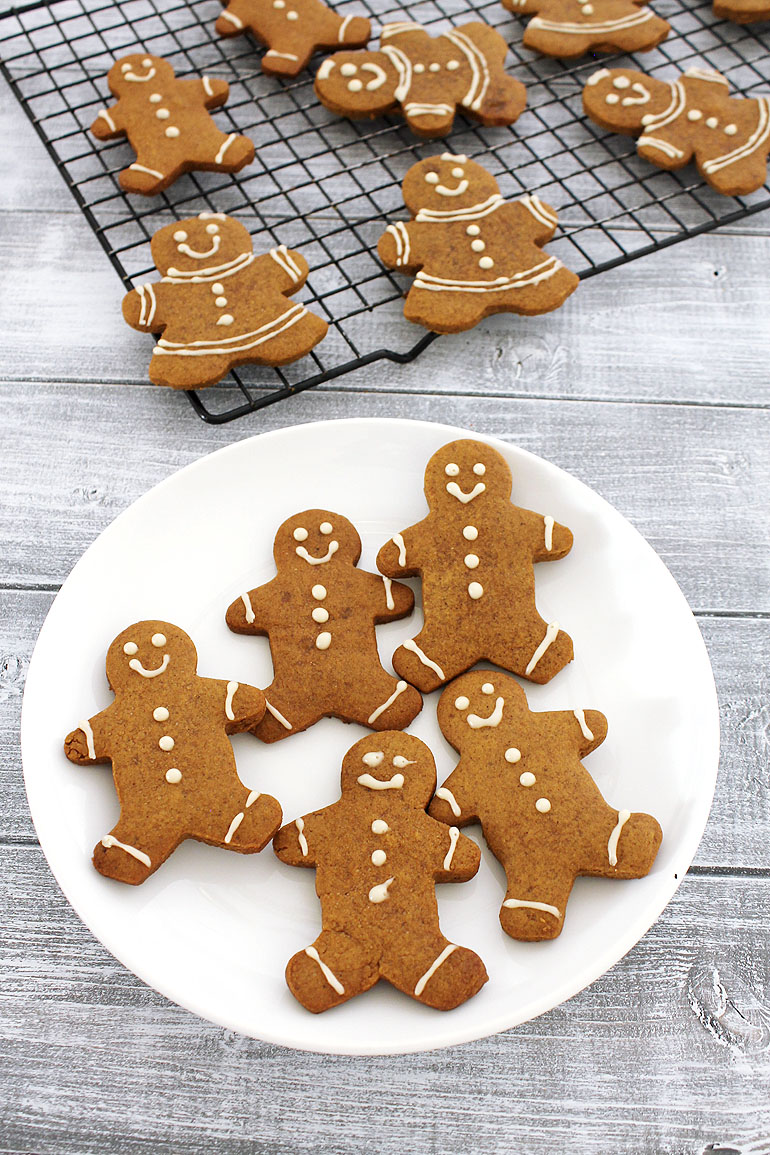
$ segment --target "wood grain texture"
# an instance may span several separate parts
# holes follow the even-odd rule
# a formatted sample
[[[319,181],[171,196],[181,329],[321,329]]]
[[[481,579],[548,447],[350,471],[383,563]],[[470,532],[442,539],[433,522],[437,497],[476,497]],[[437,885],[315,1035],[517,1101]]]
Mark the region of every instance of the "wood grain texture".
[[[770,1104],[762,1089],[770,1076],[770,964],[763,944],[770,912],[770,880],[688,877],[665,913],[632,952],[593,986],[541,1018],[492,1038],[435,1053],[366,1059],[309,1055],[237,1036],[174,1007],[122,969],[90,935],[54,886],[37,847],[0,848],[0,898],[9,932],[0,947],[4,978],[0,993],[0,1031],[4,1098],[0,1103],[0,1151],[52,1155],[154,1155],[158,1152],[347,1155],[396,1151],[432,1155],[485,1155],[630,1152],[699,1155],[711,1144],[729,1144],[741,1152],[770,1150]]]

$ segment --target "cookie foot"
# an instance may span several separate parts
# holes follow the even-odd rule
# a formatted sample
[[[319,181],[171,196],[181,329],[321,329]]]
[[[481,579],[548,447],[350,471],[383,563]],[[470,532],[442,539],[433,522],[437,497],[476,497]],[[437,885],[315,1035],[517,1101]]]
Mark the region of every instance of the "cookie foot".
[[[282,817],[281,807],[275,798],[268,794],[262,794],[257,791],[251,791],[238,811],[234,814],[224,838],[223,846],[241,853],[255,853],[260,851],[273,837],[280,825]]]
[[[411,993],[414,998],[427,1005],[440,1010],[451,1010],[475,995],[487,981],[488,977],[483,961],[471,949],[450,943],[430,964],[420,977]]]
[[[558,906],[543,901],[508,898],[503,902],[500,912],[500,922],[503,929],[510,937],[520,941],[537,941],[553,939],[559,936],[563,927],[564,913]]]
[[[342,1003],[375,985],[379,978],[377,965],[356,941],[341,932],[325,931],[314,944],[295,954],[286,967],[286,981],[295,998],[307,1009],[314,1013],[319,1013]]]
[[[119,839],[113,834],[107,834],[97,843],[93,853],[93,864],[98,872],[107,877],[132,885],[139,885],[154,871],[163,859],[154,862],[145,851],[130,843]]]

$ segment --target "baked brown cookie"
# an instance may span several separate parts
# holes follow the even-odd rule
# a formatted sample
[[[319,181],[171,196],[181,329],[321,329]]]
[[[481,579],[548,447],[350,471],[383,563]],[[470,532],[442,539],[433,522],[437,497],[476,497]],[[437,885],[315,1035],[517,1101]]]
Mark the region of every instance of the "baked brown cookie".
[[[151,253],[162,278],[159,282],[147,282],[123,297],[123,315],[128,324],[141,331],[160,334],[148,369],[151,382],[179,389],[195,389],[214,384],[235,366],[248,363],[282,365],[305,356],[327,334],[328,324],[301,304],[285,298],[302,288],[309,270],[303,255],[282,245],[262,255],[254,256],[251,236],[242,224],[225,214],[206,213],[173,223],[157,231],[151,241]]]
[[[721,18],[740,24],[770,20],[770,0],[714,0],[713,8],[716,15]]]
[[[504,7],[518,15],[536,14],[526,27],[523,38],[524,46],[542,54],[563,59],[576,57],[588,52],[634,52],[651,50],[665,39],[670,31],[670,25],[652,12],[643,0],[502,0]]]
[[[506,125],[514,122],[526,106],[525,86],[505,73],[503,65],[508,46],[496,30],[481,22],[466,23],[440,36],[432,37],[418,24],[404,21],[383,26],[380,51],[340,52],[324,61],[316,74],[315,91],[321,102],[334,112],[353,119],[378,117],[399,107],[413,133],[424,138],[444,137],[453,127],[457,106],[484,125]]]
[[[247,789],[238,777],[232,747],[227,736],[255,725],[265,712],[263,692],[245,684],[197,676],[197,649],[185,631],[164,621],[142,621],[129,626],[111,643],[107,655],[107,679],[115,697],[111,705],[77,727],[65,740],[66,757],[80,765],[111,761],[121,814],[114,828],[96,844],[92,863],[101,874],[129,884],[140,884],[162,864],[183,840],[190,838],[243,853],[258,852],[269,842],[281,822],[281,807],[273,796]]]
[[[177,79],[170,64],[159,57],[146,54],[133,54],[117,59],[108,73],[108,86],[118,102],[99,112],[90,130],[100,141],[127,136],[137,160],[119,174],[119,182],[125,191],[149,196],[159,194],[185,172],[194,171],[238,172],[255,158],[254,143],[247,136],[220,132],[207,110],[222,106],[227,100],[230,86],[223,80],[206,76],[199,79]]]
[[[499,919],[505,932],[517,940],[555,939],[562,930],[568,898],[577,875],[622,879],[639,878],[650,871],[663,835],[653,816],[610,807],[579,760],[601,745],[608,730],[605,716],[597,710],[530,712],[523,689],[510,676],[485,669],[463,675],[443,692],[438,705],[438,720],[443,734],[460,755],[460,762],[431,802],[429,814],[457,827],[480,820],[487,843],[506,871],[507,888]]]
[[[268,50],[262,58],[262,70],[272,75],[295,76],[306,67],[314,51],[319,48],[332,48],[341,45],[360,47],[367,43],[371,34],[370,20],[359,16],[339,16],[321,0],[222,0],[227,5],[215,23],[216,30],[220,35],[228,37],[238,35],[247,30],[253,34],[259,43],[267,46]]]
[[[284,826],[274,838],[274,851],[283,862],[293,866],[316,867],[316,890],[321,902],[323,930],[312,946],[298,952],[289,962],[285,973],[290,990],[306,1009],[318,1013],[344,1002],[384,979],[419,1002],[441,1010],[452,1009],[475,994],[488,979],[483,962],[472,950],[451,943],[440,931],[434,883],[467,881],[476,874],[480,860],[479,847],[454,827],[447,828],[424,813],[436,784],[435,763],[428,747],[410,734],[387,731],[358,741],[343,758],[340,801]]]
[[[628,69],[601,69],[590,77],[583,91],[583,105],[588,116],[603,128],[631,135],[638,135],[637,150],[641,157],[666,170],[678,170],[694,159],[700,173],[715,191],[732,196],[745,195],[761,187],[766,179],[768,154],[770,150],[770,98],[745,99],[730,96],[727,80],[718,72],[692,68],[671,83]]]
[[[432,691],[484,659],[535,682],[546,683],[573,658],[572,640],[555,621],[547,624],[536,611],[533,562],[561,560],[572,548],[572,532],[554,519],[511,504],[512,474],[502,455],[485,443],[473,440],[458,440],[441,447],[429,460],[425,474],[425,493],[430,511],[426,519],[398,533],[378,551],[377,566],[386,576],[421,576],[424,624],[419,634],[399,647],[391,659],[398,674],[424,692]]]
[[[578,278],[556,258],[543,252],[541,246],[553,236],[557,222],[555,210],[532,195],[512,203],[504,201],[494,178],[482,166],[464,156],[446,153],[418,162],[409,169],[403,183],[404,200],[414,219],[389,225],[378,243],[378,253],[385,266],[417,275],[406,299],[403,313],[407,319],[439,333],[464,331],[493,313],[511,312],[529,315],[550,311],[560,306],[578,285]]]
[[[328,510],[312,509],[294,515],[279,526],[273,546],[277,577],[234,600],[225,617],[231,631],[268,637],[274,669],[273,683],[265,690],[267,713],[253,731],[268,743],[302,731],[327,715],[381,730],[405,728],[422,709],[422,698],[415,688],[385,672],[380,662],[374,625],[406,617],[412,610],[415,597],[407,586],[356,568],[361,552],[361,538],[349,520]]]

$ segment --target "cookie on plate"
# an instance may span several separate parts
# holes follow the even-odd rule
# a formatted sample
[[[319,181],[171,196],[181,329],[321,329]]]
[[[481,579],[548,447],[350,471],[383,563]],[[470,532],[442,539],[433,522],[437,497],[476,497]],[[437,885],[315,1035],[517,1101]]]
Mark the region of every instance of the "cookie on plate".
[[[179,389],[196,389],[216,383],[235,366],[247,364],[283,365],[305,356],[327,334],[328,324],[300,303],[286,299],[302,287],[308,275],[308,266],[301,254],[282,245],[256,257],[253,252],[251,236],[242,223],[224,214],[206,213],[162,227],[152,238],[151,251],[162,280],[144,283],[127,294],[122,303],[125,322],[141,331],[161,335],[154,348],[148,374],[153,383]]]
[[[571,550],[573,534],[550,515],[538,514],[511,504],[512,476],[504,457],[484,442],[459,439],[442,447],[430,458],[425,471],[425,492],[430,512],[424,520],[394,535],[380,550],[376,562],[381,572],[391,577],[421,576],[424,625],[419,634],[398,648],[391,659],[398,674],[425,693],[436,689],[483,659],[535,682],[546,683],[574,657],[572,641],[555,620],[548,623],[540,617],[535,604],[534,563],[560,560]]]
[[[227,5],[216,21],[216,30],[221,36],[232,37],[248,30],[269,49],[262,58],[262,70],[272,75],[295,76],[306,67],[316,48],[333,48],[342,45],[361,47],[368,42],[371,32],[370,20],[359,16],[339,16],[321,0],[222,0]]]
[[[536,14],[526,27],[523,39],[524,46],[549,56],[565,59],[582,55],[587,52],[634,52],[651,50],[665,39],[670,31],[670,25],[654,13],[643,0],[502,0],[505,7],[517,15]]]
[[[483,962],[472,950],[450,942],[440,930],[435,892],[436,882],[465,882],[476,874],[480,860],[479,847],[454,827],[444,826],[424,813],[436,784],[435,764],[430,750],[418,739],[402,732],[385,732],[359,740],[343,758],[340,800],[283,827],[273,840],[278,858],[292,866],[316,867],[316,889],[321,902],[323,930],[313,944],[293,956],[286,969],[287,984],[294,995],[309,1011],[322,1012],[365,991],[383,979],[416,1000],[437,1009],[450,1010],[473,996],[488,979]]]
[[[375,624],[400,619],[412,612],[414,597],[408,586],[356,568],[362,550],[359,534],[347,518],[327,510],[311,509],[292,516],[279,527],[273,544],[277,577],[234,600],[225,617],[231,631],[268,637],[274,669],[273,683],[265,690],[267,713],[253,731],[268,743],[302,731],[327,715],[384,731],[406,727],[423,707],[419,691],[384,670],[379,659]]]
[[[583,91],[583,105],[588,116],[602,127],[617,132],[638,136],[637,151],[640,156],[663,169],[678,170],[694,159],[700,173],[715,191],[730,196],[745,195],[761,187],[766,179],[768,154],[770,150],[770,98],[747,99],[730,96],[728,82],[720,73],[691,67],[676,80],[670,82],[628,69],[601,69],[590,77]]]
[[[255,726],[265,711],[264,696],[260,690],[238,682],[199,677],[195,645],[183,630],[164,621],[141,621],[120,632],[107,650],[107,680],[115,696],[113,703],[92,718],[82,721],[64,740],[68,759],[81,765],[111,761],[121,811],[117,825],[95,845],[93,864],[102,875],[130,884],[143,883],[187,837],[243,853],[257,853],[268,843],[280,824],[282,810],[274,797],[246,788],[238,777],[229,735]]]
[[[578,285],[578,278],[555,257],[544,252],[542,247],[554,234],[558,219],[553,209],[533,195],[505,203],[493,176],[479,164],[462,155],[446,153],[418,162],[409,169],[403,183],[403,197],[414,219],[389,225],[378,243],[379,258],[390,268],[417,275],[404,303],[405,318],[440,333],[464,331],[491,314],[506,312],[534,315],[558,308]]]
[[[383,26],[380,51],[340,52],[324,61],[316,74],[315,91],[322,104],[340,115],[355,119],[375,118],[399,107],[411,130],[422,138],[444,137],[452,128],[457,107],[485,125],[506,125],[515,122],[527,103],[524,86],[503,71],[507,45],[497,31],[480,21],[461,25],[440,36],[432,38],[420,24],[404,21]]]
[[[610,807],[580,760],[603,743],[608,728],[605,716],[597,710],[530,711],[524,691],[512,677],[485,669],[465,674],[445,689],[438,703],[438,720],[443,734],[460,755],[460,762],[431,802],[429,814],[457,827],[479,820],[488,845],[507,873],[507,891],[500,913],[501,926],[512,938],[529,941],[556,938],[562,930],[567,902],[576,877],[582,875],[621,879],[641,878],[650,871],[662,838],[660,826],[651,815]]]
[[[220,107],[228,100],[229,86],[224,80],[210,77],[178,79],[169,63],[160,57],[144,54],[133,54],[117,59],[108,73],[108,86],[118,102],[99,112],[90,130],[100,141],[127,136],[137,160],[119,174],[119,182],[125,191],[149,196],[159,194],[186,171],[238,172],[255,158],[254,144],[248,137],[234,133],[223,133],[216,126],[208,110]]]

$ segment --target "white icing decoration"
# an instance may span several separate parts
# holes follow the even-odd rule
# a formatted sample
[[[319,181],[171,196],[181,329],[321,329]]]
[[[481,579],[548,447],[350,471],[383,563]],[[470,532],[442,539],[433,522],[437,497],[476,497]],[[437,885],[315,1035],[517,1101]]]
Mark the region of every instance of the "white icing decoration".
[[[591,23],[581,23],[555,22],[536,17],[530,22],[530,27],[534,26],[543,30],[567,34],[573,34],[584,35],[589,32],[596,34],[604,34],[629,28],[643,23],[653,18],[654,14],[648,10],[644,10],[632,16],[616,20]]]
[[[551,232],[553,231],[558,221],[556,214],[549,211],[536,195],[532,194],[521,197],[519,203],[529,211],[534,218]]]
[[[526,771],[520,775],[519,780],[520,784],[525,787],[530,787],[536,783],[536,776],[532,772]]]
[[[720,157],[704,162],[702,166],[704,173],[712,173],[749,155],[761,146],[770,134],[770,99],[760,96],[757,100],[759,107],[757,128],[743,145]],[[726,135],[734,135],[737,131],[737,126],[730,124],[723,129]]]
[[[457,948],[457,944],[449,944],[439,955],[422,977],[418,981],[414,989],[414,994],[417,996],[421,995],[427,983],[436,971]]]
[[[231,133],[224,142],[217,153],[215,159],[215,164],[222,164],[223,162],[224,156],[227,150],[236,138],[238,134]]]
[[[202,76],[202,83],[204,90],[208,96],[213,96],[213,90],[211,84],[210,78],[207,76]],[[156,98],[152,97],[149,99],[153,100]],[[158,100],[161,98],[158,96]]]
[[[162,120],[170,118],[170,111],[165,108],[159,108],[155,114],[156,118]]]
[[[322,624],[328,621],[330,614],[324,607],[315,607],[312,611],[311,616],[314,621],[319,624]]]
[[[121,842],[111,834],[107,834],[101,840],[101,845],[108,849],[114,847],[120,848],[136,859],[140,861],[147,867],[151,868],[151,860],[148,855],[136,848],[128,844]]]
[[[404,776],[400,773],[393,775],[390,779],[383,781],[375,778],[367,772],[357,777],[357,783],[365,787],[374,790],[397,789],[403,788],[404,783]]]
[[[505,900],[502,905],[505,907],[514,909],[521,908],[531,908],[553,914],[556,918],[560,918],[560,911],[554,906],[542,902],[522,900],[511,898]]]
[[[224,286],[219,283],[214,283],[211,287],[211,291],[215,294],[220,295],[224,292]]]
[[[283,270],[295,284],[301,280],[303,275],[302,271],[285,245],[281,245],[276,248],[269,250],[269,255]]]
[[[369,752],[362,757],[362,762],[366,765],[373,768],[381,764],[384,759],[384,752],[380,751],[373,752]]]
[[[149,67],[149,71],[144,75],[140,76],[133,72],[130,65],[126,69],[125,64],[122,69],[124,78],[130,82],[136,82],[143,83],[152,79],[156,74],[156,68],[149,66],[150,62],[143,62],[143,67]]]
[[[484,241],[480,239],[472,240],[471,247],[472,251],[477,252],[482,252],[486,249],[486,245]]]
[[[477,729],[485,727],[497,727],[502,719],[503,715],[504,702],[504,698],[500,696],[496,700],[495,709],[489,716],[485,718],[475,714],[471,714],[467,715],[466,720],[467,724],[473,729]]]
[[[274,56],[292,60],[297,62],[299,58],[297,55],[289,53],[281,52],[273,49],[269,49],[265,55],[268,56]]]
[[[448,61],[446,66],[449,71],[454,71],[460,67],[460,62],[456,60],[452,59],[453,60]]]
[[[371,855],[371,861],[374,866],[381,866],[387,861],[387,855],[385,851],[381,849],[375,849]]]
[[[575,709],[573,713],[579,724],[584,737],[589,740],[593,740],[594,736],[593,732],[589,728],[586,722],[584,710],[580,709]]]
[[[167,752],[173,749],[175,744],[174,739],[169,735],[163,735],[158,742],[160,749]]]
[[[177,138],[180,134],[180,130],[175,126],[170,126],[165,129],[165,133],[166,137],[171,138]]]
[[[688,121],[693,122],[699,121],[702,117],[702,111],[698,109],[690,109],[687,113],[687,117]]]
[[[650,98],[650,92],[640,82],[634,82],[631,87],[631,91],[639,93],[638,97],[628,96],[624,97],[621,102],[624,107],[643,105],[649,102]]]
[[[305,954],[310,958],[317,963],[329,985],[340,995],[345,994],[345,988],[328,966],[322,961],[315,947],[311,946],[305,949]]]
[[[308,530],[302,527],[297,527],[293,532],[293,537],[295,541],[300,542],[304,542],[308,537]]]
[[[383,580],[386,596],[386,605],[387,609],[392,610],[395,608],[395,603],[392,594],[392,580],[384,575]]]
[[[455,699],[454,705],[457,709],[462,711],[468,708],[469,704],[469,700],[467,696],[462,695]]]
[[[362,90],[363,86],[363,82],[358,79],[353,79],[349,81],[347,86],[349,91],[356,92]]]
[[[527,676],[533,671],[544,654],[556,638],[559,632],[559,622],[547,623],[546,634],[536,649],[526,668],[525,672]]]
[[[322,650],[328,649],[331,643],[332,637],[331,633],[327,631],[324,631],[317,636],[315,643],[317,649]]]
[[[445,466],[444,471],[446,475],[451,477],[455,477],[459,475],[460,469],[458,465],[454,463],[450,463]]]
[[[195,282],[203,282],[231,276],[241,271],[255,260],[254,252],[244,252],[239,254],[231,260],[222,264],[189,270],[182,270],[172,267],[168,268],[168,274],[161,279],[163,283],[184,283],[191,280]],[[221,285],[217,291],[221,292],[225,291]]]
[[[446,680],[443,669],[435,662],[428,658],[413,639],[409,639],[402,644],[404,648],[415,654],[423,665],[433,670],[442,681]]]
[[[388,832],[390,828],[387,822],[381,819],[375,819],[371,825],[372,832],[376,834],[382,834]]]
[[[327,58],[322,63],[317,73],[317,78],[322,80],[327,78],[333,70],[335,66],[335,62],[331,58]]]
[[[225,307],[228,303],[228,298],[221,296],[215,298],[215,306],[221,308]]]
[[[86,720],[79,723],[79,727],[84,734],[86,740],[88,757],[94,761],[96,758],[93,731],[89,721]]]
[[[354,63],[347,62],[340,67],[340,71],[342,75],[347,77],[355,75],[357,71],[357,67]]]
[[[494,262],[492,258],[484,256],[480,259],[478,263],[480,268],[485,269],[490,269],[494,266]]]
[[[231,325],[234,321],[234,317],[229,314],[222,314],[217,320],[216,324],[220,326],[227,326]]]
[[[155,633],[151,639],[151,643],[154,647],[159,648],[163,647],[166,643],[167,640],[165,635],[161,633]]]
[[[221,242],[221,237],[217,236],[213,239],[212,247],[206,251],[193,250],[187,243],[179,243],[177,247],[179,252],[194,259],[204,259],[215,254],[219,249]]]
[[[388,889],[395,879],[391,877],[383,883],[376,885],[370,889],[368,895],[369,901],[375,904],[383,903],[388,897]]]
[[[225,844],[229,844],[232,838],[239,827],[245,816],[245,812],[239,812],[233,819],[229,827],[224,840]]]
[[[718,127],[718,118],[713,116],[707,118],[706,122],[706,126],[712,129]]]
[[[473,224],[466,227],[466,234],[470,236],[478,236],[480,232],[480,226]]]
[[[241,30],[245,27],[243,23],[239,18],[229,11],[225,11],[220,14],[222,18],[233,24],[237,29]]]
[[[546,797],[541,797],[536,800],[535,807],[538,812],[543,814],[548,813],[551,809],[551,803]]]
[[[143,172],[158,179],[163,179],[164,174],[156,170],[153,170],[136,162],[135,162],[128,166],[130,170]]]
[[[394,691],[388,699],[374,710],[368,719],[368,724],[372,725],[382,713],[386,711],[400,695],[408,688],[408,684],[404,680],[399,680]]]
[[[490,81],[490,74],[487,59],[470,37],[455,29],[445,34],[445,38],[451,42],[460,49],[470,66],[472,76],[470,86],[460,103],[472,111],[477,111],[482,107]]]
[[[478,535],[478,530],[475,526],[470,525],[463,527],[463,536],[466,540],[473,541],[477,539]]]
[[[236,720],[232,708],[233,698],[238,689],[239,685],[238,681],[228,681],[227,686],[227,690],[225,704],[225,711],[226,717],[230,720]]]
[[[443,870],[449,870],[450,868],[456,846],[460,836],[460,830],[456,827],[450,827],[449,832],[450,842],[450,846],[443,863]]]
[[[301,851],[304,857],[308,854],[308,845],[307,840],[303,832],[305,824],[303,818],[299,817],[295,823],[298,833],[298,840]]]
[[[464,557],[464,563],[466,567],[470,569],[474,569],[478,567],[480,558],[474,554],[469,554]]]
[[[626,809],[623,809],[618,812],[618,821],[611,834],[608,843],[608,855],[609,865],[613,867],[617,866],[617,852],[618,840],[622,829],[631,816],[630,811]]]
[[[250,598],[249,593],[245,593],[240,596],[245,610],[245,618],[247,623],[250,624],[254,622],[255,616]]]
[[[587,86],[594,86],[600,82],[603,78],[610,75],[610,71],[606,68],[602,68],[591,75],[587,82]]]
[[[309,564],[314,566],[324,564],[330,561],[339,548],[339,543],[335,540],[331,540],[329,544],[327,551],[321,558],[314,557],[308,553],[307,549],[303,546],[296,547],[295,553]]]
[[[170,784],[177,784],[181,781],[182,777],[181,771],[175,767],[167,769],[165,776],[166,781]]]
[[[553,530],[555,522],[553,517],[549,515],[544,515],[544,525],[545,531],[544,538],[546,550],[550,552],[553,546]]]
[[[402,755],[397,755],[393,757],[392,763],[396,768],[401,769],[405,768],[406,766],[416,764],[415,760],[410,760]]]
[[[327,521],[325,521],[320,524],[319,529],[322,534],[327,535],[332,533],[333,527],[331,523]]]
[[[165,653],[161,665],[153,670],[148,670],[144,667],[139,659],[134,658],[128,663],[130,668],[145,678],[153,678],[159,676],[164,673],[168,666],[170,661],[169,653]]]
[[[374,73],[373,79],[366,84],[367,91],[374,91],[380,88],[386,82],[387,76],[386,71],[379,66],[373,63],[364,63],[361,67],[361,71],[369,71]]]
[[[446,485],[446,491],[451,495],[464,504],[466,504],[473,500],[479,495],[485,491],[486,487],[483,482],[478,482],[471,491],[467,493],[462,490],[456,482],[452,481]]]
[[[166,707],[161,706],[154,708],[153,715],[154,720],[161,722],[168,720],[169,716],[169,711]]]
[[[279,317],[254,331],[229,338],[222,337],[215,341],[207,340],[192,341],[188,344],[176,343],[160,338],[153,350],[154,355],[201,356],[219,355],[249,350],[271,340],[301,320],[307,313],[307,309],[297,303]],[[173,283],[180,283],[170,278],[162,278]]]
[[[511,747],[506,750],[504,756],[506,761],[512,764],[517,763],[521,757],[521,753],[519,749],[515,747]]]
[[[246,805],[246,810],[261,796],[260,792],[256,790],[252,790],[249,794],[247,798]]]
[[[266,698],[265,700],[266,708],[277,721],[288,730],[292,730],[292,725],[288,721]]]
[[[482,280],[464,281],[438,277],[421,271],[415,276],[415,286],[422,290],[477,293],[507,291],[511,289],[520,289],[533,284],[537,284],[555,275],[564,265],[555,257],[548,257],[541,263],[527,270],[507,276],[500,276],[492,280]],[[417,219],[421,219],[419,213]]]
[[[461,809],[457,802],[455,797],[451,790],[444,786],[442,786],[436,790],[436,796],[446,801],[449,805],[452,812],[455,817],[459,817],[461,814]]]
[[[128,655],[135,655],[138,651],[138,645],[131,641],[129,641],[124,644],[123,648],[123,652]]]
[[[319,600],[325,599],[327,595],[327,590],[322,584],[317,584],[312,587],[311,593],[314,599]]]
[[[393,535],[392,540],[399,550],[398,561],[399,566],[406,566],[406,549],[403,536],[398,533]]]
[[[110,130],[114,132],[116,131],[116,127],[114,121],[106,110],[99,110],[98,116],[105,120]]]
[[[443,184],[438,184],[435,189],[436,193],[445,197],[450,197],[459,196],[465,193],[469,186],[469,181],[463,178],[453,190]]]
[[[491,695],[494,691],[494,685],[491,683],[484,683],[481,688],[482,692],[486,695]]]
[[[614,87],[620,89],[624,89],[629,87],[631,83],[627,76],[619,76],[613,79],[613,83]]]
[[[481,598],[483,594],[483,586],[478,582],[471,582],[468,587],[468,594],[473,600],[477,600]]]

